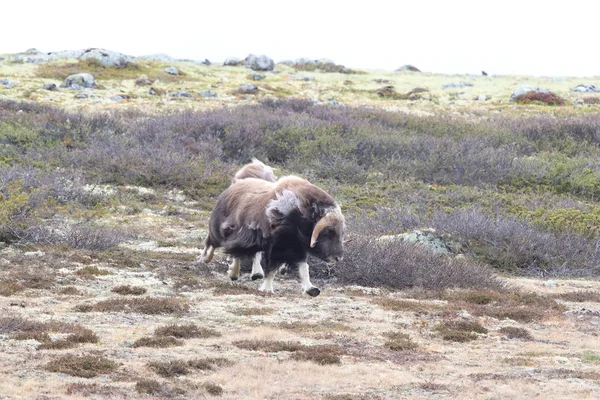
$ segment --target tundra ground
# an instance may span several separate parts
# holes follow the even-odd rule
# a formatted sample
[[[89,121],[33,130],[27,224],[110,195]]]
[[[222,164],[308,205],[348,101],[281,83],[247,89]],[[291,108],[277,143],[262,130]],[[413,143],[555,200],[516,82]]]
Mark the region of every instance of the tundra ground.
[[[502,296],[535,292],[536,302],[519,300],[514,319],[497,317],[497,293],[483,290],[437,292],[418,290],[395,291],[319,282],[323,290],[319,298],[302,297],[296,276],[276,279],[276,294],[266,295],[256,290],[261,283],[251,281],[247,273],[238,284],[227,281],[225,260],[221,253],[211,265],[195,265],[203,224],[193,225],[177,216],[160,215],[149,210],[130,218],[129,222],[150,232],[159,242],[142,238],[103,253],[59,247],[40,247],[37,252],[11,248],[1,250],[0,310],[2,399],[41,398],[139,398],[143,392],[154,398],[168,398],[279,399],[516,398],[597,398],[600,393],[599,282],[592,280],[550,280],[505,278],[512,287]],[[76,333],[87,332],[88,339],[73,339]],[[205,213],[188,204],[189,212]],[[575,291],[579,296],[560,296]]]

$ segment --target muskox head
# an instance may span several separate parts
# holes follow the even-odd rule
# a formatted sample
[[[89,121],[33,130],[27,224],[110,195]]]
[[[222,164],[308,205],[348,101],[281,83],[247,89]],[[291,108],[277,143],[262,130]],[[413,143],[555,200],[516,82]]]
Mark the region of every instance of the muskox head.
[[[282,193],[276,193],[276,199],[270,201],[266,213],[273,230],[282,224],[293,223],[301,235],[311,239],[307,242],[310,254],[331,264],[342,259],[343,252],[344,237],[346,229],[345,220],[338,205],[323,207],[313,203],[311,211],[302,208],[296,194],[288,190],[283,190]]]
[[[342,259],[343,251],[344,238],[346,227],[344,218],[339,207],[335,207],[324,211],[323,216],[318,220],[313,229],[310,242],[310,254],[319,258],[329,263],[333,263]]]

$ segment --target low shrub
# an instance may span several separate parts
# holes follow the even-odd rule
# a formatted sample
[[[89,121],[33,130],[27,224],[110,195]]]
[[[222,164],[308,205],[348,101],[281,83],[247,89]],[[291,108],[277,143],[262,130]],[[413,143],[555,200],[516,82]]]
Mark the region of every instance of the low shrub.
[[[114,371],[118,368],[118,364],[104,357],[100,356],[82,355],[84,356],[70,355],[66,355],[55,359],[46,364],[45,369],[51,372],[57,372],[79,377],[92,378],[102,374],[106,374]]]
[[[547,93],[532,91],[523,94],[515,97],[514,100],[517,104],[539,104],[553,106],[561,106],[565,104],[564,100],[555,94],[551,92]]]

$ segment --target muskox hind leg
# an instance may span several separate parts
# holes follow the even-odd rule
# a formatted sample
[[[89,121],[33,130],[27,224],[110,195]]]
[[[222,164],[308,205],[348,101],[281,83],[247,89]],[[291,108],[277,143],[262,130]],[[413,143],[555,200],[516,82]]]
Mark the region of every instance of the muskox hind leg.
[[[302,291],[312,297],[317,297],[320,293],[320,289],[311,284],[309,270],[309,265],[305,262],[300,262],[298,266],[299,275],[301,279]]]
[[[254,280],[263,279],[264,277],[264,272],[262,266],[261,267],[262,252],[257,252],[259,253],[256,253],[253,259],[251,278],[254,282]]]
[[[232,281],[237,281],[240,275],[240,267],[241,263],[239,258],[234,257],[232,262],[229,267],[228,271],[228,275]]]

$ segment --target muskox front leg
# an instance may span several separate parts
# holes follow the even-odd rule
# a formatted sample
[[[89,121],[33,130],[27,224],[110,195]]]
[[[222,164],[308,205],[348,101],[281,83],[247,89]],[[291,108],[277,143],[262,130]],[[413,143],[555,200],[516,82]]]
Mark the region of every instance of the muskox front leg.
[[[273,285],[273,281],[275,276],[277,272],[277,269],[273,269],[272,271],[268,272],[268,273],[263,282],[259,290],[265,292],[274,293]]]
[[[232,281],[237,281],[240,275],[240,267],[241,263],[239,258],[234,257],[231,264],[230,265],[228,271],[228,275]]]
[[[301,279],[302,291],[312,297],[317,297],[320,293],[320,289],[311,284],[309,272],[309,265],[305,262],[301,262],[298,266],[299,275]]]
[[[203,249],[201,254],[197,259],[196,261],[199,262],[207,263],[211,261],[213,257],[215,249],[213,246],[205,245],[204,249]]]
[[[263,279],[264,277],[264,272],[261,265],[262,253],[263,252],[260,252],[256,253],[253,259],[251,278],[254,282],[254,280]]]

